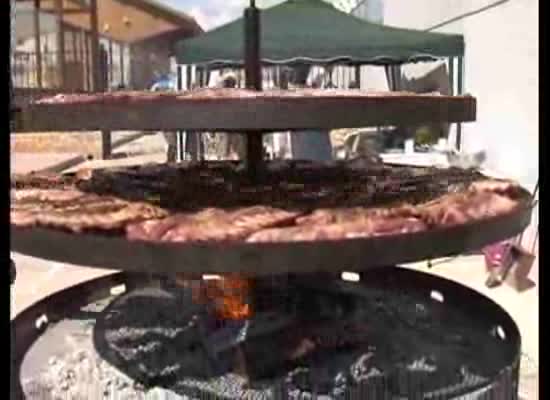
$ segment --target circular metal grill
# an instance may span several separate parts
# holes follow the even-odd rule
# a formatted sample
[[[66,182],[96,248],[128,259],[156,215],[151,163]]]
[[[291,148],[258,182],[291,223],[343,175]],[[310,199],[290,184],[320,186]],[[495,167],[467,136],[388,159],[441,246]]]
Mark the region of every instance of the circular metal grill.
[[[41,399],[47,399],[48,385],[75,398],[97,398],[114,393],[121,398],[146,398],[143,389],[148,387],[171,398],[263,398],[270,399],[319,397],[329,399],[397,398],[426,399],[517,399],[520,339],[516,325],[498,305],[464,286],[426,274],[396,268],[365,273],[358,284],[322,278],[290,280],[280,293],[265,291],[278,311],[278,317],[270,320],[264,310],[259,310],[247,328],[246,340],[242,340],[243,324],[218,326],[194,336],[181,334],[193,319],[190,315],[201,315],[201,305],[191,305],[181,290],[179,295],[170,294],[171,289],[120,274],[73,287],[44,300],[19,315],[14,323],[17,334],[17,375],[28,399],[42,390]],[[289,337],[303,337],[318,344],[321,348],[294,363],[278,363],[278,354],[284,354]],[[297,309],[302,311],[297,329],[289,329],[291,335],[277,334]],[[125,309],[132,297],[140,296],[141,306],[128,315]],[[195,378],[180,379],[175,364],[195,372]],[[406,345],[407,341],[424,337],[432,347]],[[378,332],[373,325],[382,317],[394,325],[393,331],[383,324]],[[241,358],[246,375],[236,363],[235,348],[242,349]],[[109,289],[125,284],[125,294],[113,295]],[[36,323],[41,316],[48,329],[37,330]],[[459,368],[448,363],[457,357],[465,363]],[[152,339],[163,328],[166,341]],[[187,353],[189,345],[194,345],[194,358]],[[432,318],[422,319],[426,310],[433,313]],[[363,314],[353,313],[355,301]],[[162,365],[162,359],[172,359],[173,364]],[[215,346],[200,346],[203,339]],[[437,368],[455,373],[438,374]],[[248,376],[248,386],[238,376]],[[100,391],[95,397],[86,388]],[[76,367],[89,364],[87,372]],[[237,374],[227,373],[228,364]],[[263,317],[263,324],[254,323]],[[157,372],[150,366],[156,363]],[[381,344],[385,336],[387,346]],[[82,299],[79,305],[74,299]]]

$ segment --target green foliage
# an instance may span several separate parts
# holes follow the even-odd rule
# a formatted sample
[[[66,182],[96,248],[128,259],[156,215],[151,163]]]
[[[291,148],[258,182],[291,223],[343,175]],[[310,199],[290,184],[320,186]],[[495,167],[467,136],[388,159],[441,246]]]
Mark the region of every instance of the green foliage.
[[[417,129],[415,133],[415,143],[419,145],[431,145],[436,143],[438,139],[438,131],[436,127],[430,126],[422,126]]]

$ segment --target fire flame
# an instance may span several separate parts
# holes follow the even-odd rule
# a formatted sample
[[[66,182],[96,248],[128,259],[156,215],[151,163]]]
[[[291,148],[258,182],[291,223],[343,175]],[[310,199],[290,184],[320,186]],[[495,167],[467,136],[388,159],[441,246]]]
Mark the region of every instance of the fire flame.
[[[192,280],[192,297],[195,302],[204,304],[209,303],[213,305],[217,317],[221,319],[238,320],[250,318],[252,315],[252,308],[250,304],[250,280],[236,275],[226,275],[222,276],[216,276],[196,278]],[[180,275],[176,279],[179,285],[184,286],[188,286],[189,278]]]

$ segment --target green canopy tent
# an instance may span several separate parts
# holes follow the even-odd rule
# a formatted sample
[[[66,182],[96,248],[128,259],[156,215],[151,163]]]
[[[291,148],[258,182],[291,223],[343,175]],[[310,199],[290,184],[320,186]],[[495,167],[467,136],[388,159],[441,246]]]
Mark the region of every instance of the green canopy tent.
[[[386,66],[390,90],[398,89],[399,68],[402,64],[443,59],[449,59],[449,71],[453,93],[463,93],[463,75],[464,39],[462,35],[439,33],[397,28],[369,22],[337,9],[332,5],[322,0],[289,0],[278,5],[262,10],[260,39],[262,63],[264,66],[301,64],[318,65],[348,65],[352,66],[369,65],[377,65]],[[176,61],[181,65],[195,65],[207,70],[242,67],[244,52],[244,18],[239,18],[229,23],[196,37],[178,42],[175,47]],[[457,91],[454,82],[455,64],[457,68]]]
[[[263,66],[293,66],[302,70],[313,65],[329,67],[339,65],[355,66],[358,77],[360,65],[374,65],[385,66],[389,89],[399,90],[400,65],[404,64],[442,59],[449,59],[449,69],[451,86],[454,90],[454,74],[455,60],[458,64],[458,83],[457,92],[462,94],[464,43],[464,36],[396,28],[369,22],[343,12],[323,0],[288,0],[278,5],[262,10],[260,17],[260,53]],[[245,18],[240,18],[199,36],[178,42],[175,47],[176,60],[179,65],[195,65],[199,72],[199,82],[207,80],[208,71],[218,69],[243,67]],[[460,126],[456,139],[460,143]],[[189,81],[191,75],[188,70],[187,76]]]
[[[453,57],[461,57],[464,53],[464,41],[463,36],[395,28],[369,22],[338,10],[330,4],[320,0],[289,0],[281,4],[264,10],[261,14],[261,32],[260,37],[262,61],[264,65],[275,64],[305,64],[391,65]],[[204,34],[176,44],[176,57],[179,64],[192,64],[206,66],[210,69],[234,66],[242,66],[244,50],[244,19],[241,18]]]

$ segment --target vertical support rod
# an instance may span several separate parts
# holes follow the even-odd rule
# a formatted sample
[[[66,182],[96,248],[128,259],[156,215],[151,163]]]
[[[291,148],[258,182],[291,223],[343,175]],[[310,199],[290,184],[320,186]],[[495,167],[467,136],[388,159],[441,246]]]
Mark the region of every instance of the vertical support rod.
[[[62,89],[65,88],[66,66],[65,41],[65,32],[63,18],[63,0],[56,0],[55,4],[58,23],[57,42],[57,49],[59,60],[59,84]]]
[[[184,136],[185,136],[183,131],[177,131],[176,135],[178,136],[176,141],[177,145],[177,153],[180,155],[177,155],[177,161],[184,161],[185,148],[184,143],[185,143]],[[177,65],[176,69],[177,73],[176,90],[179,92],[183,90],[183,66]]]
[[[448,69],[449,77],[450,91],[450,95],[453,96],[456,94],[455,85],[455,57],[449,57],[448,60]],[[449,145],[450,143],[450,138],[451,132],[450,128],[455,125],[450,123],[449,128],[449,129],[447,133],[447,138]],[[456,146],[456,136],[455,138],[455,148]]]
[[[203,86],[203,78],[202,67],[198,66],[196,66],[195,69],[195,82],[201,89]]]
[[[401,67],[400,65],[396,65],[391,67],[392,74],[393,76],[393,80],[394,90],[397,91],[401,90]]]
[[[190,65],[186,65],[185,68],[186,68],[185,81],[185,88],[187,91],[191,90],[192,86],[192,66]],[[190,136],[188,131],[184,131],[184,135],[183,136],[184,140],[183,145],[183,155],[185,156],[190,153],[189,152],[189,145],[190,141],[189,136]]]
[[[90,15],[91,37],[91,61],[92,81],[93,91],[98,91],[102,90],[100,69],[99,54],[99,44],[98,21],[98,13],[97,0],[90,0]]]
[[[125,68],[124,57],[125,47],[122,42],[119,42],[119,54],[120,74],[120,82],[121,86],[125,86]]]
[[[82,69],[81,72],[81,76],[82,80],[80,89],[84,90],[86,85],[85,80],[85,48],[84,50],[85,42],[84,32],[81,28],[79,36],[79,66],[80,64]]]
[[[90,0],[90,15],[91,37],[92,76],[93,80],[93,91],[103,91],[104,89],[102,82],[102,76],[100,67],[99,52],[98,11],[98,0]],[[111,131],[102,131],[102,159],[109,159],[111,155]]]
[[[462,96],[464,88],[464,61],[463,56],[458,56],[458,63],[457,70],[458,68],[457,87],[457,94]],[[456,143],[456,147],[459,152],[461,150],[462,142],[462,124],[458,122],[457,128]]]
[[[454,73],[455,57],[450,57],[448,58],[449,72],[450,94],[452,97],[455,93],[455,79]]]
[[[355,82],[357,86],[357,89],[361,89],[361,65],[356,65],[355,68]]]
[[[109,39],[108,44],[109,59],[108,64],[108,83],[109,81],[108,87],[112,87],[114,79],[114,70],[113,49],[113,43],[112,39]]]
[[[192,82],[192,67],[191,65],[187,65],[186,68],[186,90],[191,90]]]
[[[107,160],[111,158],[112,149],[111,132],[109,131],[103,131],[101,132],[102,138],[102,159]]]
[[[247,89],[262,91],[261,61],[260,58],[260,14],[259,10],[255,5],[255,1],[251,0],[250,5],[245,11],[244,16],[245,53],[244,58],[245,82]],[[262,133],[258,132],[247,136],[247,158],[248,168],[251,175],[255,176],[257,171],[261,166],[263,159],[263,146]]]
[[[200,144],[202,139],[202,133],[198,131],[195,131],[192,133],[194,142],[193,140],[192,154],[194,154],[193,159],[198,161],[202,159],[201,148]],[[196,75],[196,79],[195,79],[197,83],[200,88],[204,88],[205,74],[205,68],[201,65],[195,66]]]
[[[92,91],[93,83],[92,84],[93,75],[93,71],[91,66],[90,57],[90,38],[89,33],[83,30],[84,46],[85,72],[86,70],[85,78],[86,84],[86,88],[88,91]]]
[[[196,139],[198,135],[196,131],[185,131],[185,152],[191,160],[197,160],[198,158],[196,152],[197,147],[196,143]],[[187,89],[191,91],[194,86],[199,84],[199,71],[198,67],[192,65],[188,65],[186,73]]]
[[[35,45],[36,67],[36,75],[38,89],[43,87],[42,79],[42,62],[41,45],[40,22],[40,0],[34,0],[34,8],[33,17],[34,23]]]
[[[100,48],[100,64],[101,84],[100,91],[107,91],[109,87],[109,63],[108,54],[102,45]],[[102,132],[102,155],[103,159],[110,159],[112,154],[112,145],[111,143],[112,139],[111,135],[111,131],[106,130]]]
[[[75,62],[75,64],[78,60],[78,56],[77,37],[77,33],[76,29],[72,29],[74,30],[71,30],[71,42],[72,50],[73,62]]]
[[[393,91],[394,90],[393,87],[394,87],[393,82],[393,77],[391,73],[391,66],[385,65],[384,67],[387,83],[389,91]]]

